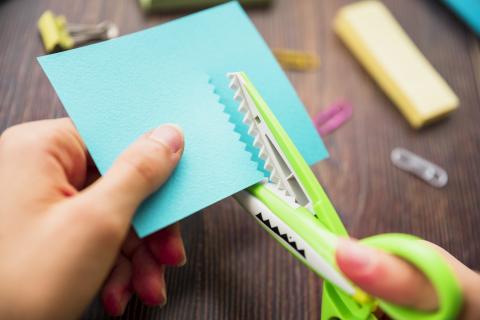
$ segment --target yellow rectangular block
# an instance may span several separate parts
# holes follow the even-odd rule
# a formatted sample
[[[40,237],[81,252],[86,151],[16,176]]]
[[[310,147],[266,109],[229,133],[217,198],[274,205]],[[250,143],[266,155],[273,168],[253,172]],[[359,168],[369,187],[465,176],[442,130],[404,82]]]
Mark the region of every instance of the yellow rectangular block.
[[[433,67],[415,45],[389,11],[381,2],[373,0],[359,2],[343,7],[335,17],[334,26],[335,31],[338,35],[384,91],[393,101],[414,128],[418,128],[443,116],[458,108],[459,102],[458,98],[445,81]]]

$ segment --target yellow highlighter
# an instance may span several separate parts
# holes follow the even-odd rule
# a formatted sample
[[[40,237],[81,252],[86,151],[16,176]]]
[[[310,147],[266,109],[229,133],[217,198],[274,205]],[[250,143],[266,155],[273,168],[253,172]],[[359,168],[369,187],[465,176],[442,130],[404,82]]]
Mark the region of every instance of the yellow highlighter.
[[[335,17],[334,26],[335,31],[342,40],[384,91],[391,99],[414,128],[419,128],[448,114],[457,108],[459,104],[459,99],[446,82],[427,60],[388,10],[381,2],[374,0],[367,0],[348,5],[342,8]]]

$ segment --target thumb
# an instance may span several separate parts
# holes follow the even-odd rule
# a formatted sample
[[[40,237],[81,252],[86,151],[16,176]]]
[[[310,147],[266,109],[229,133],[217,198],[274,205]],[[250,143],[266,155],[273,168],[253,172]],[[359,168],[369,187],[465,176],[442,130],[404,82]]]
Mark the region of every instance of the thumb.
[[[367,247],[355,241],[351,240],[342,239],[337,246],[336,257],[337,264],[342,272],[351,280],[362,289],[372,295],[395,304],[412,308],[417,310],[432,311],[438,307],[438,303],[435,291],[433,287],[425,276],[417,269],[412,265],[402,259],[375,249]]]
[[[128,226],[135,211],[142,201],[161,186],[168,178],[176,166],[182,154],[184,146],[183,134],[180,128],[174,125],[167,124],[159,127],[143,135],[120,155],[106,174],[84,192],[84,197],[91,198],[86,203],[101,203],[103,212],[114,213]]]

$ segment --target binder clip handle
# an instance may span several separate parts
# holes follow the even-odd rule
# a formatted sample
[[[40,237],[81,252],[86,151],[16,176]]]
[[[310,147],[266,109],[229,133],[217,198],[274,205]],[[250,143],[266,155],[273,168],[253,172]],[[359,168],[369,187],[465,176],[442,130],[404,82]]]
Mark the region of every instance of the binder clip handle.
[[[52,11],[48,10],[41,15],[38,21],[38,27],[46,52],[50,53],[57,51],[67,50],[82,44],[97,40],[105,40],[117,37],[119,33],[117,26],[113,23],[108,21],[104,21],[94,25],[80,24],[69,24],[64,16],[56,16]]]

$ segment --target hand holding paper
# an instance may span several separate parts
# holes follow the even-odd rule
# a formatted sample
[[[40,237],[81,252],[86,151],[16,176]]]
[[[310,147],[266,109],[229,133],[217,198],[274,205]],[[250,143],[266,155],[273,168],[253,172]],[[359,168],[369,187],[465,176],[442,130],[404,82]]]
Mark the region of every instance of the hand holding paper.
[[[258,157],[251,158],[251,140],[246,134],[246,128],[241,122],[241,114],[235,114],[236,106],[230,91],[226,74],[231,71],[242,70],[248,72],[307,161],[313,163],[325,157],[327,153],[300,101],[269,49],[237,3],[229,3],[157,27],[102,43],[40,58],[40,62],[66,109],[77,127],[101,173],[105,173],[119,153],[140,134],[162,123],[177,123],[183,128],[186,140],[185,153],[177,169],[165,186],[142,205],[134,220],[136,231],[142,237],[173,223],[213,203],[254,184],[263,178],[264,173],[258,170]]]
[[[164,277],[165,265],[177,266],[185,263],[185,253],[177,225],[140,240],[133,232],[125,239],[133,214],[142,201],[168,178],[180,158],[183,148],[182,133],[172,126],[163,126],[141,136],[123,152],[104,176],[92,183],[99,174],[89,163],[85,146],[69,118],[26,123],[7,130],[2,134],[0,141],[0,191],[2,195],[0,211],[0,276],[2,280],[2,289],[0,293],[0,319],[28,319],[37,318],[52,319],[79,318],[86,305],[103,285],[102,297],[108,312],[114,315],[121,314],[131,295],[135,293],[148,305],[159,305],[165,303],[166,296]]]

